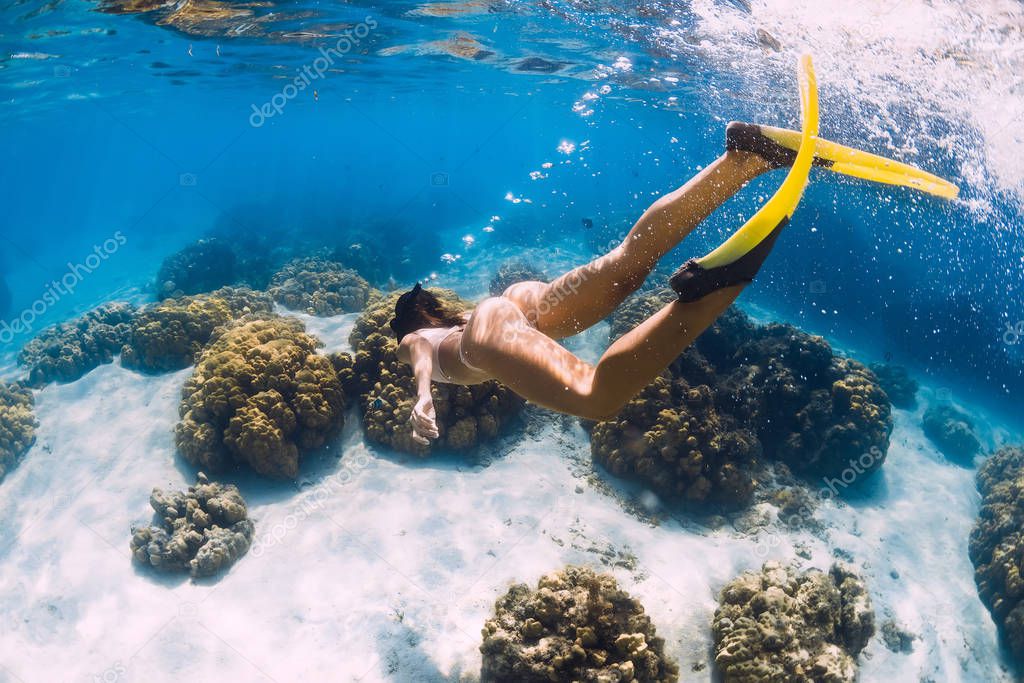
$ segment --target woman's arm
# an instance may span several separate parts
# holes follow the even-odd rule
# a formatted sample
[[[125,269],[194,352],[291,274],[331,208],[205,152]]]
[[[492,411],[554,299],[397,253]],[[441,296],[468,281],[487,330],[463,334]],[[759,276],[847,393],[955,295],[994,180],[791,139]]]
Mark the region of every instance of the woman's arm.
[[[425,339],[414,333],[405,336],[399,348],[399,358],[411,365],[414,374],[417,397],[410,420],[414,430],[413,438],[419,443],[428,444],[430,439],[435,439],[439,437],[431,391],[431,385],[433,370],[433,350],[431,344]]]

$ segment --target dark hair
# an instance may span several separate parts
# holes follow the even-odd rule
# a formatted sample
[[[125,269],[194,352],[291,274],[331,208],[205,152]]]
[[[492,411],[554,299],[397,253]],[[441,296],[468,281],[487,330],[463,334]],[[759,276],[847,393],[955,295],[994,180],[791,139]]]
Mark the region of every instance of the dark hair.
[[[427,328],[443,328],[463,325],[465,321],[461,315],[457,315],[446,307],[437,296],[417,284],[412,290],[401,295],[395,304],[395,316],[389,323],[399,342],[408,334],[417,330]]]

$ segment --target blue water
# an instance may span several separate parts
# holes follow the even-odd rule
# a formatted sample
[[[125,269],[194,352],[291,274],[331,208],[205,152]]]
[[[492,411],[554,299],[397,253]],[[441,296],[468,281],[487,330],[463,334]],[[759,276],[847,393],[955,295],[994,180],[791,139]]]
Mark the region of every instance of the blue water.
[[[198,0],[165,5],[67,0],[3,0],[0,14],[0,380],[20,376],[15,355],[37,332],[109,301],[153,302],[156,271],[167,256],[211,234],[239,245],[267,239],[298,253],[362,244],[380,265],[369,277],[378,288],[403,287],[428,278],[464,293],[479,293],[499,261],[486,253],[556,252],[587,258],[616,243],[652,201],[686,181],[720,154],[729,119],[797,126],[796,55],[810,48],[819,66],[823,136],[911,163],[958,183],[962,196],[952,202],[815,170],[799,209],[741,304],[758,319],[782,320],[819,335],[859,361],[904,364],[922,385],[920,410],[899,410],[883,473],[799,530],[760,520],[765,504],[719,526],[672,512],[650,525],[650,494],[619,504],[633,489],[590,467],[588,437],[576,421],[531,423],[525,433],[487,447],[486,464],[447,455],[420,461],[368,446],[355,419],[289,483],[239,476],[262,535],[301,517],[298,529],[273,555],[248,557],[220,584],[154,584],[128,561],[126,528],[142,519],[151,485],[182,487],[194,474],[172,443],[181,386],[190,372],[152,376],[106,365],[75,382],[37,390],[38,443],[0,487],[1,624],[13,626],[0,675],[118,671],[123,659],[142,672],[197,670],[194,680],[271,665],[277,680],[328,680],[402,660],[404,674],[367,680],[453,680],[478,657],[480,618],[511,579],[533,583],[542,571],[611,547],[640,557],[630,582],[680,654],[684,680],[712,676],[708,629],[714,593],[742,570],[761,564],[754,540],[773,542],[770,558],[799,556],[820,564],[855,556],[868,578],[879,616],[917,630],[914,654],[890,652],[876,636],[863,670],[913,672],[923,681],[1010,679],[991,618],[978,599],[966,545],[979,503],[973,468],[950,463],[922,433],[920,411],[948,400],[972,412],[985,447],[1020,441],[1024,384],[1024,142],[1017,130],[1024,116],[1019,80],[1024,9],[1008,0],[917,0],[820,3],[804,0],[475,0],[463,3],[274,1],[253,6]],[[651,281],[660,283],[684,260],[714,248],[766,200],[782,180],[781,171],[755,180],[666,257]],[[308,322],[334,348],[344,345],[341,317]],[[605,340],[600,330],[569,345],[592,355]],[[408,585],[439,587],[440,611]],[[322,508],[318,496],[337,473],[347,475]],[[197,609],[225,649],[191,625]],[[314,79],[330,48],[339,51]],[[72,291],[56,289],[73,272]]]
[[[694,20],[685,3],[653,3],[640,12],[608,4],[506,2],[456,17],[418,16],[415,3],[284,4],[258,9],[254,28],[248,18],[196,29],[156,25],[156,15],[99,13],[91,2],[7,3],[0,17],[4,46],[0,64],[4,207],[0,224],[7,318],[30,306],[53,280],[119,230],[127,243],[77,288],[43,313],[35,329],[122,293],[145,294],[161,258],[206,233],[272,236],[334,246],[373,234],[388,253],[391,273],[401,285],[446,267],[440,255],[462,249],[458,234],[476,234],[496,214],[505,219],[488,240],[530,247],[565,238],[596,244],[595,234],[620,235],[655,196],[681,183],[720,152],[724,121],[774,115],[770,123],[794,124],[797,104],[791,75],[751,93],[746,67],[704,59],[698,51],[667,51],[650,36],[671,17],[684,35]],[[1013,194],[960,176],[962,151],[980,143],[969,122],[937,119],[928,124],[936,135],[948,130],[960,142],[950,150],[922,144],[908,160],[961,184],[966,201],[952,203],[817,172],[797,215],[760,279],[743,299],[859,352],[866,360],[890,358],[980,402],[1000,406],[1024,390],[1021,347],[1006,335],[1022,317],[1021,203]],[[336,40],[340,25],[374,24],[335,66],[257,128],[252,115]],[[754,210],[779,179],[771,177],[739,196],[666,261],[666,268],[712,245]],[[858,130],[836,89],[822,76],[823,135],[856,144],[843,132]],[[461,36],[476,54],[454,56],[422,44]],[[888,122],[896,137],[920,129],[908,106],[907,119]],[[604,85],[610,92],[582,106],[588,117],[572,109],[584,94]],[[568,157],[555,151],[562,140],[588,144]],[[528,174],[568,158],[541,181]],[[594,68],[628,58],[629,71]],[[505,194],[533,198],[533,204],[511,204]],[[14,350],[32,335],[25,333],[7,345]],[[986,212],[971,210],[974,199],[985,201]]]

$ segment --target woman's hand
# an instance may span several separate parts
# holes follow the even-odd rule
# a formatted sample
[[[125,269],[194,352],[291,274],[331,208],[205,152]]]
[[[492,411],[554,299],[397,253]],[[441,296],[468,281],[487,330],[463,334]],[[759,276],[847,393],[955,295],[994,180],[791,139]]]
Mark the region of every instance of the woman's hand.
[[[425,445],[429,444],[430,439],[437,439],[439,435],[436,419],[435,410],[431,396],[427,394],[419,398],[414,407],[410,418],[413,428],[413,440],[420,444]]]

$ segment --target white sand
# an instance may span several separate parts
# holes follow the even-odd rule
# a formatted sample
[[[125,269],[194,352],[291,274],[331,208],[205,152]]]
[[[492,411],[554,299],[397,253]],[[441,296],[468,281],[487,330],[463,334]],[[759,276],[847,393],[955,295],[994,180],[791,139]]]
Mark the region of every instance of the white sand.
[[[359,313],[346,314],[330,317],[319,317],[292,310],[278,304],[275,307],[275,312],[281,315],[290,316],[301,320],[306,327],[307,332],[321,340],[325,344],[319,351],[326,354],[352,351],[348,340]]]
[[[728,524],[714,532],[681,518],[653,526],[630,515],[619,499],[588,483],[589,449],[584,432],[571,420],[532,420],[527,433],[490,450],[483,465],[443,456],[420,462],[367,450],[354,420],[332,446],[306,460],[298,483],[273,483],[246,476],[237,479],[258,529],[254,549],[220,580],[197,583],[140,571],[129,558],[130,526],[151,521],[148,497],[152,486],[185,488],[192,471],[174,452],[172,435],[179,390],[190,370],[154,378],[127,371],[115,363],[96,370],[78,382],[38,391],[39,442],[0,487],[0,681],[210,681],[424,681],[473,680],[480,668],[480,630],[496,599],[514,581],[529,582],[564,565],[635,557],[635,568],[611,567],[623,587],[643,602],[687,680],[711,680],[708,654],[716,591],[735,575],[770,558],[795,559],[798,544],[812,553],[805,566],[828,567],[834,546],[850,553],[869,584],[879,623],[889,616],[919,637],[911,654],[893,654],[876,635],[861,658],[862,681],[1010,681],[999,663],[995,628],[976,594],[966,541],[979,503],[971,471],[949,464],[923,439],[917,415],[897,410],[893,448],[870,496],[847,506],[823,505],[817,516],[828,524],[831,543],[808,532],[786,532],[771,524],[744,535]],[[315,323],[343,349],[351,316]],[[599,330],[575,342],[593,353],[604,334]],[[770,517],[774,509],[763,505],[744,518]]]

